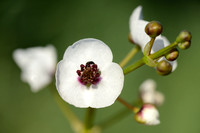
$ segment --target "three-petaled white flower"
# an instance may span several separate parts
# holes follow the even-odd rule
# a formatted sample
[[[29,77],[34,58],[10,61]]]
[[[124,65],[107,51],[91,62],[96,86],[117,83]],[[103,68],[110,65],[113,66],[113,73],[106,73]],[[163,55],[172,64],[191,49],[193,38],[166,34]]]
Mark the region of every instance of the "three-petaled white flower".
[[[150,41],[150,37],[145,33],[145,26],[150,22],[143,20],[142,11],[142,6],[138,6],[132,13],[131,17],[130,18],[130,31],[131,37],[134,43],[135,43],[141,47],[142,51],[143,51],[146,44]],[[170,43],[167,39],[166,37],[159,35],[156,39],[153,45],[151,52],[151,54],[169,45],[170,45]],[[176,69],[177,65],[177,61],[168,61],[172,66],[172,71],[174,71]],[[165,57],[162,57],[159,61],[164,60],[162,59],[166,60]]]
[[[141,108],[135,115],[135,120],[140,123],[147,125],[156,125],[160,124],[159,115],[159,113],[155,106],[151,104],[144,104]]]
[[[21,79],[25,82],[26,82],[30,85],[32,92],[36,92],[40,90],[50,83],[51,82],[54,75],[57,61],[57,57],[56,50],[52,45],[49,45],[45,47],[36,47],[24,49],[18,49],[14,51],[13,56],[14,60],[21,69],[22,71],[21,75]]]
[[[112,53],[109,47],[101,41],[96,39],[83,39],[76,42],[71,46],[66,49],[63,59],[59,62],[57,66],[56,77],[56,86],[59,93],[62,98],[67,102],[77,107],[86,108],[86,107],[99,108],[106,107],[112,105],[117,98],[120,94],[122,90],[124,81],[124,77],[123,72],[120,66],[112,61],[113,57]]]
[[[143,103],[147,103],[154,104],[158,106],[162,105],[164,101],[164,95],[160,92],[155,90],[156,88],[156,83],[155,81],[151,79],[148,79],[144,81],[140,86],[139,90],[140,98],[142,99]]]

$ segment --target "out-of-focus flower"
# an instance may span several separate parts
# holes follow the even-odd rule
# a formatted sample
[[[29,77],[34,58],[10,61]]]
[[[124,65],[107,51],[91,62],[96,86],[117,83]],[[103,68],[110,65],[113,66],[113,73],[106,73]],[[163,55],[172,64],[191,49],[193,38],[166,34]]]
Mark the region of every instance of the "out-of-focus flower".
[[[56,50],[52,45],[49,45],[45,47],[35,47],[24,49],[17,49],[13,52],[13,56],[14,60],[19,67],[20,67],[22,72],[21,75],[21,79],[25,82],[26,82],[30,85],[32,92],[37,92],[49,84],[54,76],[57,61],[57,57]]]
[[[139,91],[140,97],[142,99],[143,103],[147,103],[154,104],[158,106],[162,105],[164,101],[164,95],[160,92],[155,90],[156,88],[156,82],[154,80],[150,79],[146,80],[140,85]]]
[[[86,108],[86,107],[99,108],[106,107],[112,105],[117,98],[120,94],[122,90],[124,81],[124,77],[123,72],[120,66],[112,61],[113,57],[112,53],[109,47],[101,41],[96,39],[83,39],[76,42],[71,46],[69,46],[65,52],[64,56],[57,66],[56,77],[56,83],[57,89],[61,97],[67,102],[77,107]]]
[[[159,115],[159,113],[155,106],[151,104],[144,104],[141,108],[135,115],[135,120],[140,123],[147,125],[156,125],[160,124]]]
[[[145,26],[150,22],[143,20],[142,11],[142,6],[138,6],[133,12],[130,18],[130,23],[129,21],[130,27],[130,31],[131,37],[134,43],[140,46],[142,50],[143,51],[146,44],[150,41],[150,37],[145,33]],[[167,39],[166,37],[159,35],[156,39],[151,50],[151,54],[169,45],[170,45],[170,43]],[[176,69],[177,65],[177,61],[169,61],[169,62],[172,66],[172,71],[174,71]],[[166,60],[165,57],[162,57],[159,61],[164,60],[162,59]]]

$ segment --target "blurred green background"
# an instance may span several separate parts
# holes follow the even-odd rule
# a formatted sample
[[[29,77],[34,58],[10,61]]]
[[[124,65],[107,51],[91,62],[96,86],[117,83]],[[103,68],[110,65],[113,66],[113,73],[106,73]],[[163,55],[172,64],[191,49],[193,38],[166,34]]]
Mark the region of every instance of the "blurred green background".
[[[143,16],[146,21],[157,20],[161,22],[164,28],[163,34],[172,42],[181,30],[186,29],[192,32],[192,46],[187,50],[180,50],[180,56],[178,59],[178,69],[169,76],[163,77],[156,74],[154,69],[144,66],[125,77],[125,85],[121,96],[125,99],[130,102],[137,98],[139,85],[147,78],[154,78],[157,82],[157,89],[165,94],[166,100],[163,106],[159,107],[161,124],[157,126],[146,126],[136,123],[131,113],[116,124],[104,130],[103,133],[123,133],[121,132],[131,133],[135,132],[140,133],[200,133],[200,124],[200,89],[199,85],[200,81],[200,75],[199,71],[200,65],[199,57],[200,29],[200,1],[185,1],[139,0],[103,0],[99,1],[91,0],[78,1],[58,0],[0,0],[0,59],[1,63],[0,68],[0,132],[3,133],[73,133],[67,120],[59,109],[48,88],[46,88],[37,93],[32,93],[29,88],[28,84],[24,83],[20,80],[20,70],[13,60],[12,55],[13,50],[20,48],[25,48],[33,46],[44,46],[47,44],[54,44],[58,52],[58,60],[61,60],[66,48],[77,40],[84,38],[97,38],[103,41],[110,46],[113,52],[115,62],[119,62],[133,46],[128,42],[129,26],[129,18],[133,10],[139,5],[143,5]],[[122,105],[117,102],[110,107],[97,110],[96,118],[95,123],[107,118],[116,112],[124,108]],[[82,120],[84,117],[85,109],[81,109],[70,106],[73,110]],[[139,59],[142,55],[140,52],[133,61]]]

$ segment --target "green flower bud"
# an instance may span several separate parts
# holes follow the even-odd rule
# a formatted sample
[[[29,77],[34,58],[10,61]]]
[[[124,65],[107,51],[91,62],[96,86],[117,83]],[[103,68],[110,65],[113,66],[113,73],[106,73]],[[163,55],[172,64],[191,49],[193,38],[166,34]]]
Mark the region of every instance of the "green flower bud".
[[[173,61],[177,59],[179,55],[179,53],[177,49],[175,49],[177,48],[173,49],[170,53],[165,56],[166,59],[170,61]]]
[[[157,65],[156,70],[159,75],[167,75],[171,73],[172,69],[172,65],[168,62],[165,60],[160,61]]]
[[[186,31],[184,31],[180,32],[180,33],[176,39],[177,42],[180,42],[191,41],[192,36],[190,32]]]
[[[155,21],[153,21],[149,22],[146,26],[145,29],[146,35],[147,33],[150,37],[154,38],[161,34],[162,33],[162,29],[163,29],[161,24],[159,22]]]
[[[191,45],[191,41],[186,41],[178,44],[179,48],[185,50],[183,49],[188,49]]]

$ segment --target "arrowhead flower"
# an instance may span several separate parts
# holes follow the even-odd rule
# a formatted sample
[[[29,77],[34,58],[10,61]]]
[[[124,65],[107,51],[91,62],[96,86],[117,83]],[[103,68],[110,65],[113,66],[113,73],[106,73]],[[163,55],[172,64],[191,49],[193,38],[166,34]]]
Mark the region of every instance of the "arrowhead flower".
[[[22,81],[26,82],[30,85],[32,92],[37,92],[49,84],[52,80],[55,70],[57,60],[56,49],[51,45],[49,45],[45,47],[36,47],[24,49],[18,49],[14,51],[13,56],[14,60],[21,69],[22,70],[21,77]]]
[[[95,39],[83,39],[76,42],[71,46],[66,49],[63,59],[59,62],[57,66],[56,77],[56,86],[59,93],[62,98],[67,102],[77,107],[84,108],[90,107],[95,108],[99,108],[106,107],[112,105],[117,98],[120,94],[122,90],[124,81],[124,77],[123,72],[120,66],[112,61],[113,57],[112,53],[110,49],[106,44],[99,40]]]
[[[140,46],[142,50],[143,51],[146,44],[150,41],[150,37],[145,33],[145,26],[150,22],[143,20],[142,11],[142,6],[138,6],[133,12],[130,18],[130,34],[132,39],[134,43]],[[151,53],[152,54],[157,51],[169,45],[170,45],[170,43],[167,39],[167,38],[161,35],[157,36],[152,48]],[[177,61],[169,61],[169,62],[172,66],[172,71],[174,71],[176,69],[177,65]],[[159,61],[164,60],[166,60],[165,57],[161,57]]]
[[[139,113],[138,111],[135,115],[135,120],[140,123],[147,125],[156,125],[160,124],[159,116],[159,112],[158,111],[155,107],[154,105],[148,104],[144,104],[139,111]]]
[[[164,95],[160,92],[155,90],[156,88],[156,82],[154,80],[150,79],[146,80],[140,85],[139,91],[140,95],[140,96],[143,102],[143,103],[147,103],[154,104],[158,106],[162,105],[164,101]]]

